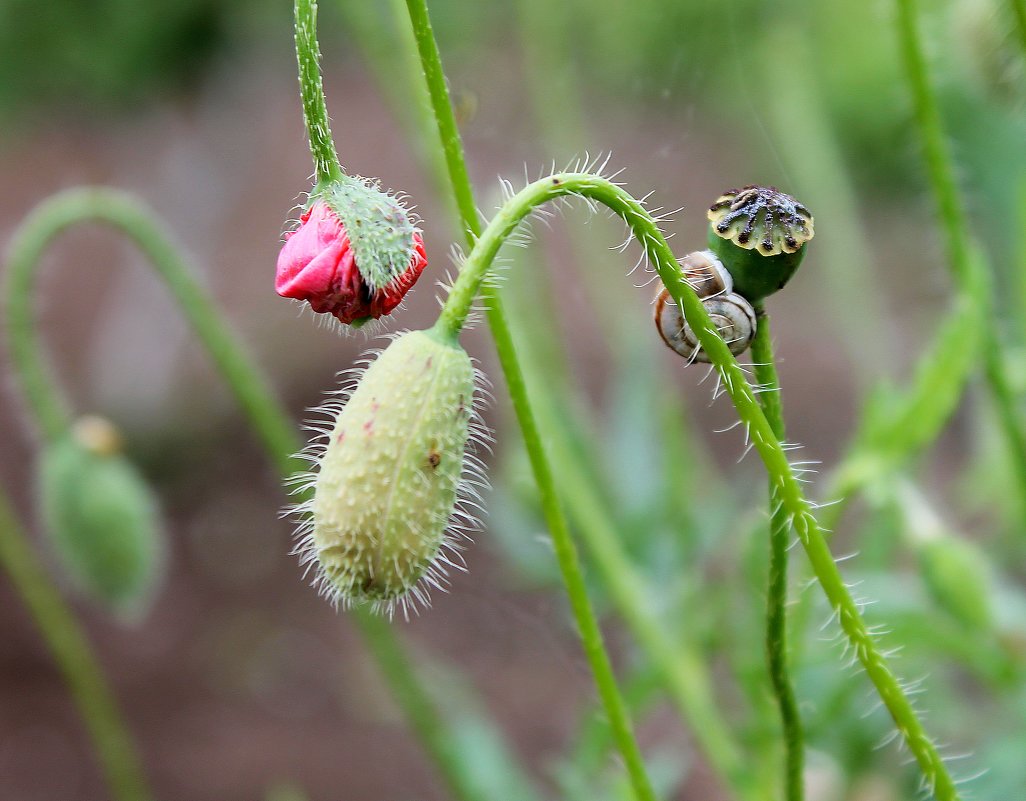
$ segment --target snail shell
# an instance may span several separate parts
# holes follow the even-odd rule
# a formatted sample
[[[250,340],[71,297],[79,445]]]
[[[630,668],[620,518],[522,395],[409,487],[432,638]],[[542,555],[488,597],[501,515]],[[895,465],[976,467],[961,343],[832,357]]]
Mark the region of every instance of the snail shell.
[[[733,282],[730,275],[716,256],[710,250],[689,254],[681,262],[684,278],[701,299],[713,323],[733,354],[738,355],[746,350],[754,337],[757,327],[756,315],[753,307],[745,298],[733,291]],[[693,331],[667,290],[663,287],[656,297],[654,316],[656,327],[665,344],[690,362],[695,361],[705,362],[709,361]]]

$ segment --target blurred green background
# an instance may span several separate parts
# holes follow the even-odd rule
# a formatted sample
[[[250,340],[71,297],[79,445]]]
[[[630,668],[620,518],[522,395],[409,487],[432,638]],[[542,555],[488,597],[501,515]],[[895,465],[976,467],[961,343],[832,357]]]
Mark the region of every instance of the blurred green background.
[[[497,175],[517,181],[584,155],[608,154],[632,193],[679,212],[666,227],[679,256],[705,246],[705,208],[728,186],[770,183],[798,197],[816,215],[816,239],[788,291],[770,301],[790,438],[824,464],[808,491],[821,500],[867,409],[887,408],[946,317],[952,294],[888,3],[641,0],[435,2],[430,5],[483,213],[499,202]],[[149,610],[127,623],[68,590],[108,670],[162,799],[443,799],[447,794],[404,726],[349,625],[303,583],[277,512],[287,499],[230,397],[139,254],[107,232],[87,227],[67,234],[47,254],[39,311],[62,380],[81,411],[105,414],[124,430],[130,454],[162,498],[169,553],[164,581]],[[217,0],[0,2],[0,246],[33,205],[58,189],[92,182],[130,189],[161,215],[299,420],[373,339],[339,336],[273,295],[272,278],[281,229],[311,173],[298,98],[289,5]],[[653,615],[710,670],[717,705],[756,766],[772,773],[779,751],[761,644],[765,556],[764,474],[743,443],[728,402],[709,403],[713,386],[657,342],[650,321],[651,288],[630,289],[624,276],[639,254],[609,250],[624,238],[619,223],[569,212],[511,257],[505,287],[533,373],[569,432],[637,569]],[[978,800],[1026,798],[1025,494],[1013,474],[978,374],[950,421],[924,455],[873,482],[834,537],[836,553],[859,552],[843,569],[904,651],[897,668],[906,679],[924,679],[919,705],[965,777]],[[497,435],[488,518],[450,592],[402,629],[462,734],[464,754],[494,798],[628,798],[578,649],[518,436],[500,386],[486,415]],[[931,66],[973,226],[995,269],[995,310],[1018,403],[1026,386],[1026,50],[1004,0],[955,0],[921,4]],[[429,325],[458,228],[430,152],[397,3],[322,0],[320,32],[329,109],[343,164],[410,195],[422,219],[431,266],[395,325]],[[917,775],[894,745],[878,748],[891,729],[864,680],[820,627],[829,616],[795,549],[796,682],[810,740],[809,801],[896,801],[914,797]],[[8,583],[0,581],[0,788],[19,801],[105,798],[83,729],[46,651]],[[680,722],[593,570],[589,575],[663,797],[683,800],[733,797]],[[987,613],[959,614],[959,571],[938,590],[923,571],[923,542],[937,530],[980,547],[988,560]],[[33,526],[35,440],[10,386],[0,405],[0,478]],[[494,352],[480,326],[466,341],[498,384]]]

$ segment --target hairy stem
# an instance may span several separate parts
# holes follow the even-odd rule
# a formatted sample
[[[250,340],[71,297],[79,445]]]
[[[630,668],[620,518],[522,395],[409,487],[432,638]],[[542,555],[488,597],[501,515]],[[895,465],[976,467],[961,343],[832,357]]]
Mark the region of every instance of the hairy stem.
[[[640,748],[635,737],[626,704],[619,689],[604,640],[587,593],[578,554],[561,507],[552,472],[529,396],[505,310],[497,294],[488,289],[484,298],[490,329],[539,492],[543,514],[553,540],[554,548],[582,644],[619,750],[624,760],[636,798],[640,801],[655,800],[655,793],[647,774]],[[458,210],[462,219],[467,245],[473,248],[482,229],[463,153],[462,144],[449,97],[437,44],[432,30],[425,0],[407,0],[407,6]]]
[[[146,208],[133,197],[106,188],[68,190],[37,206],[14,235],[10,250],[9,278],[5,300],[7,337],[11,347],[14,373],[45,436],[50,440],[60,435],[71,417],[45,357],[42,340],[35,328],[33,301],[36,275],[44,249],[60,232],[78,223],[97,222],[109,225],[129,237],[145,254],[167,286],[247,416],[268,455],[285,478],[293,475],[298,465],[293,456],[304,446],[290,417],[274,395],[259,369]],[[483,797],[461,768],[461,758],[450,745],[455,740],[429,692],[414,672],[400,642],[390,627],[381,625],[368,613],[357,610],[354,616],[363,637],[411,726],[459,801],[478,801]],[[88,661],[67,661],[54,643],[61,643],[65,637],[54,621],[73,619],[57,594],[47,586],[37,591],[62,611],[36,617],[60,664],[77,672],[68,679],[77,697],[78,687],[96,684],[87,674]],[[13,528],[7,532],[7,548],[16,555],[32,553],[24,539]],[[30,574],[20,571],[23,579],[32,578],[31,584],[45,584],[45,575],[40,571]],[[31,609],[35,602],[26,591],[26,579],[15,583]],[[96,739],[97,750],[104,755],[112,748]],[[91,731],[105,732],[107,728],[90,724]],[[85,707],[83,714],[93,714],[92,707]]]
[[[54,588],[15,518],[6,496],[0,491],[0,561],[43,635],[70,691],[91,738],[112,796],[119,801],[146,801],[153,798],[131,735],[122,717],[102,669],[74,616]]]
[[[765,643],[771,683],[780,713],[784,733],[785,755],[785,798],[789,801],[802,801],[804,794],[804,734],[788,663],[787,611],[788,540],[790,532],[790,519],[777,496],[776,488],[771,481],[769,489],[770,527],[770,555],[767,597]],[[785,430],[781,392],[774,357],[770,328],[770,320],[761,303],[756,308],[759,319],[756,336],[751,346],[756,381],[760,388],[759,398],[762,409],[775,437],[781,442],[785,439]]]
[[[330,123],[325,102],[320,65],[321,56],[316,35],[317,13],[317,0],[295,0],[295,40],[304,117],[311,151],[316,170],[316,191],[342,176],[343,172],[339,162],[330,128]]]
[[[675,302],[681,307],[686,319],[715,368],[769,474],[772,490],[796,533],[853,652],[866,671],[911,753],[915,756],[926,781],[939,801],[953,801],[958,798],[956,787],[903,690],[868,629],[837,568],[818,523],[787,458],[740,366],[717,332],[699,298],[683,278],[679,265],[657,224],[638,201],[619,186],[597,175],[586,173],[558,173],[532,183],[506,201],[487,226],[467,258],[436,324],[438,333],[456,338],[461,330],[478,291],[504,241],[534,209],[557,198],[573,195],[602,204],[626,222]]]
[[[914,101],[916,121],[922,138],[928,174],[944,233],[949,266],[959,288],[965,288],[972,280],[972,245],[969,224],[959,196],[951,154],[945,140],[939,107],[932,88],[917,22],[916,0],[897,0],[897,30],[907,78]],[[983,352],[986,378],[1021,486],[1026,487],[1026,429],[1016,407],[1001,349],[1001,340],[996,328],[991,299],[985,299],[984,338]]]

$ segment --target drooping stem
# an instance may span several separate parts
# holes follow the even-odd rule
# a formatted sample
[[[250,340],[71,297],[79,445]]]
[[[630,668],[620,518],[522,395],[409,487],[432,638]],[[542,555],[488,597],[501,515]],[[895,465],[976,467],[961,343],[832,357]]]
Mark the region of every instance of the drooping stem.
[[[70,418],[60,387],[56,384],[35,325],[33,300],[36,276],[44,250],[60,232],[78,223],[97,222],[109,225],[129,237],[141,249],[167,285],[257,433],[268,456],[285,478],[295,473],[294,455],[304,446],[286,410],[281,405],[258,368],[146,208],[131,196],[105,188],[71,190],[52,197],[34,210],[16,232],[11,242],[5,302],[7,337],[11,347],[14,374],[47,440],[61,434]],[[389,626],[381,626],[369,613],[356,610],[354,617],[362,635],[423,748],[436,763],[453,796],[461,801],[480,801],[481,796],[451,745],[455,740],[429,692],[413,670],[401,643]],[[49,614],[36,618],[63,668],[76,674],[67,678],[77,696],[77,687],[94,685],[98,679],[87,675],[87,660],[67,660],[58,650],[67,638],[57,624],[74,619],[59,597],[47,584],[43,571],[27,572],[22,568],[16,586],[32,609],[37,601],[29,593],[36,590],[49,603]],[[32,553],[28,544],[15,529],[8,529],[6,550],[17,558]],[[96,748],[102,755],[118,749],[96,740]],[[104,734],[111,727],[90,722],[90,729]],[[82,709],[87,718],[94,712],[91,706]],[[44,588],[26,590],[30,583]]]
[[[297,467],[289,455],[298,451],[295,429],[289,417],[282,412],[267,382],[240,345],[214,302],[198,284],[154,216],[138,200],[122,192],[104,188],[72,189],[50,197],[31,212],[16,232],[9,249],[9,273],[5,296],[6,324],[15,374],[45,437],[50,441],[65,431],[70,419],[66,401],[44,354],[40,333],[35,324],[35,284],[41,257],[52,240],[69,227],[86,222],[105,224],[124,234],[143,252],[168,289],[235,395],[278,467],[285,473]]]
[[[897,0],[897,23],[899,43],[908,81],[914,101],[916,121],[923,143],[928,175],[944,232],[949,266],[958,286],[964,289],[973,279],[971,262],[974,257],[969,224],[958,192],[952,158],[945,139],[938,103],[930,83],[929,74],[916,18],[916,0]],[[987,296],[983,348],[985,374],[1005,438],[1010,449],[1021,486],[1026,487],[1026,429],[1018,412],[1003,356],[1000,338],[996,328],[991,299]]]
[[[586,590],[578,554],[561,507],[552,472],[528,393],[505,310],[499,296],[489,289],[484,294],[488,322],[512,403],[523,437],[546,521],[584,650],[616,742],[638,801],[649,801],[656,798],[632,726],[626,704],[619,689],[608,653]],[[457,206],[461,217],[468,246],[473,248],[482,229],[437,46],[424,0],[407,0],[407,6]]]
[[[338,158],[332,136],[323,90],[320,62],[321,55],[316,34],[317,14],[317,0],[295,0],[295,40],[304,117],[311,151],[316,170],[316,190],[341,177],[343,173]]]
[[[716,329],[698,297],[683,278],[679,265],[657,224],[638,201],[620,187],[599,176],[586,173],[559,173],[532,183],[507,200],[486,227],[466,260],[435,326],[440,335],[458,336],[480,287],[505,239],[535,208],[562,196],[574,195],[600,203],[624,220],[646,253],[667,290],[678,305],[715,368],[769,474],[772,489],[812,564],[812,568],[856,657],[863,666],[937,799],[953,801],[959,797],[954,783],[899,683],[870,633],[836,566],[818,523],[787,458],[743,372]]]
[[[777,495],[776,487],[771,481],[769,489],[770,527],[770,554],[767,597],[765,643],[771,683],[780,713],[784,734],[785,756],[785,798],[789,801],[802,801],[804,794],[804,734],[788,663],[787,610],[788,580],[788,540],[790,532],[790,519]],[[770,328],[770,318],[759,303],[756,308],[759,318],[756,336],[751,346],[756,381],[760,388],[759,398],[762,409],[775,437],[781,442],[786,437],[780,386],[775,363]]]
[[[91,738],[112,796],[119,801],[148,801],[153,798],[131,736],[100,666],[74,616],[54,588],[15,518],[6,496],[0,490],[0,561],[43,635],[70,691]]]

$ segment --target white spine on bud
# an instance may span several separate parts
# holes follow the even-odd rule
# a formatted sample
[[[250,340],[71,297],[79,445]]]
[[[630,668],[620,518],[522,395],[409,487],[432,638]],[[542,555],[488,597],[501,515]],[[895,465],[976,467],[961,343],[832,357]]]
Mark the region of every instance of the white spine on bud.
[[[299,508],[305,518],[300,527],[302,561],[316,564],[316,584],[336,603],[370,602],[375,609],[391,612],[397,604],[407,613],[411,599],[428,604],[425,584],[441,588],[449,560],[443,551],[459,549],[446,533],[455,516],[473,523],[473,518],[457,507],[461,490],[474,494],[472,478],[479,476],[478,462],[464,452],[474,427],[474,369],[468,355],[458,344],[443,341],[430,332],[416,331],[401,335],[371,363],[346,403],[329,404],[323,409],[334,417],[333,426],[322,430],[326,441],[315,447],[316,472],[309,474],[301,489],[314,488],[314,498]]]

